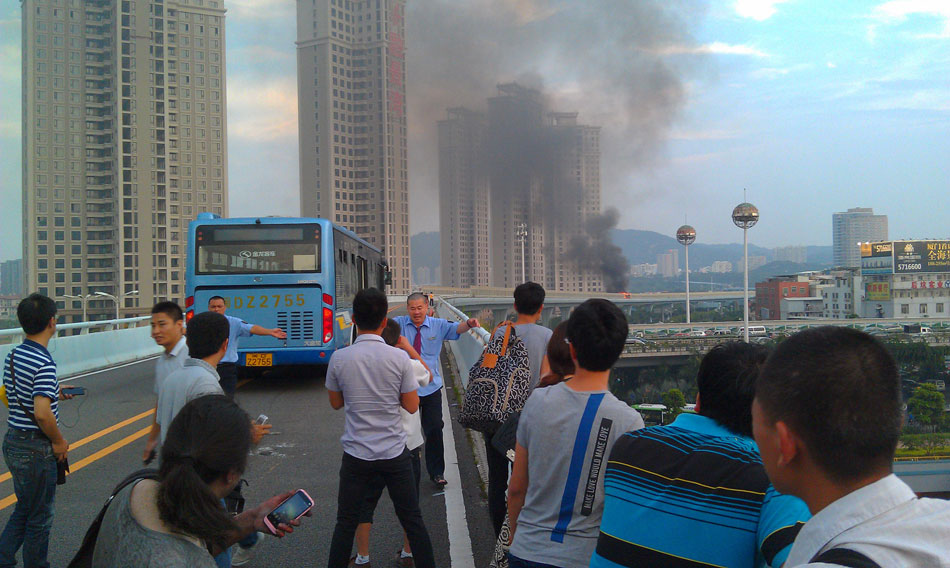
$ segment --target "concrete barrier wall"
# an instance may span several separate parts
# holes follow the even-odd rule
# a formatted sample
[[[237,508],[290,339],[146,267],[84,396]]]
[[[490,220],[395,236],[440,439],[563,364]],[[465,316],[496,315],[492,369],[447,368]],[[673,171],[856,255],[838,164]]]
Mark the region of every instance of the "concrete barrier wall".
[[[61,378],[135,361],[158,355],[163,350],[150,338],[150,327],[145,326],[133,328],[54,338],[50,341],[49,350],[57,365],[57,374]],[[0,345],[0,360],[5,359],[6,355],[19,343]]]

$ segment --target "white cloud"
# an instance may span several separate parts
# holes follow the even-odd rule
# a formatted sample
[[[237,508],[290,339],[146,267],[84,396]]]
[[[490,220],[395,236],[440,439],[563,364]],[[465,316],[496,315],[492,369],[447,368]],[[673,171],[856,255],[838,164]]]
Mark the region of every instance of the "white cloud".
[[[260,84],[259,77],[247,75],[237,75],[228,78],[228,124],[229,136],[256,141],[264,141],[297,136],[297,85],[294,76],[268,80],[267,84]]]
[[[766,58],[771,56],[753,46],[744,44],[728,44],[721,42],[714,42],[712,43],[696,46],[673,45],[660,48],[654,51],[659,54],[663,55],[684,54],[716,54],[748,56]]]
[[[830,69],[834,69],[837,68],[837,64],[829,61],[829,62],[826,63],[826,67]]]
[[[234,15],[242,17],[248,17],[256,19],[267,19],[284,18],[295,15],[295,7],[296,3],[289,0],[228,0],[227,7]]]
[[[738,15],[742,17],[762,21],[769,19],[777,12],[776,6],[790,0],[736,0],[735,5],[735,10]]]
[[[950,3],[946,0],[891,0],[875,7],[872,14],[873,18],[888,24],[901,24],[911,16],[930,16],[943,21],[943,28],[941,32],[936,34],[921,34],[921,37],[950,39]]]
[[[672,140],[684,140],[688,141],[703,140],[726,140],[740,138],[740,133],[735,131],[718,129],[702,130],[693,131],[683,130],[673,130],[668,137]]]

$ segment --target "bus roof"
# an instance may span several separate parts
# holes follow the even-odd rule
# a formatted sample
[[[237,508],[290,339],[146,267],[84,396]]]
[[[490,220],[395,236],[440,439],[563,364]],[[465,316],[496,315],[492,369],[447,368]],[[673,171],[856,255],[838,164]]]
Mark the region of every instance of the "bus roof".
[[[208,212],[201,212],[192,223],[215,225],[260,224],[260,225],[273,224],[279,225],[284,224],[311,223],[317,223],[337,230],[381,254],[382,250],[370,243],[353,232],[324,218],[287,217],[275,216],[227,218]]]

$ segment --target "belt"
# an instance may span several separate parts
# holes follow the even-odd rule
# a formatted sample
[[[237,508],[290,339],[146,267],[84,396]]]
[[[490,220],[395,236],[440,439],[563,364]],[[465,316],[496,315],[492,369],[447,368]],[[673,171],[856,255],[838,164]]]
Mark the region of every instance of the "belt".
[[[16,437],[24,439],[36,439],[49,440],[47,436],[40,430],[25,430],[17,429],[12,427],[8,429],[8,434],[11,434]]]

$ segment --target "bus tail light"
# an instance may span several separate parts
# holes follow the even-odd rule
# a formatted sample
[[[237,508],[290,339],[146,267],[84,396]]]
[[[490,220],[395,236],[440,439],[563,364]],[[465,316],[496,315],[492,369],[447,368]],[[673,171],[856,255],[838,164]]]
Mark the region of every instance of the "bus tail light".
[[[194,296],[188,296],[185,301],[185,307],[186,309],[191,308],[194,304]]]
[[[324,293],[322,297],[323,302],[324,304],[332,306],[333,304],[333,298],[331,295]]]
[[[187,324],[194,316],[194,310],[187,310],[186,314],[185,315],[185,323]]]
[[[332,340],[333,334],[333,312],[330,308],[324,307],[323,310],[323,343],[326,344]]]

